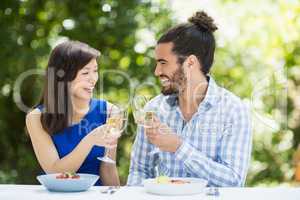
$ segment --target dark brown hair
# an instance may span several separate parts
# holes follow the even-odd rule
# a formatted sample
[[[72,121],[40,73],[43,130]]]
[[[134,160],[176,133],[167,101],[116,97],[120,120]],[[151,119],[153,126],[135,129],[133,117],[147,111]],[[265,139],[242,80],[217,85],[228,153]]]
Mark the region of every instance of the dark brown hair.
[[[41,117],[41,123],[43,128],[50,134],[54,134],[60,131],[69,126],[70,126],[72,117],[72,104],[70,94],[70,82],[75,79],[78,72],[81,69],[93,59],[98,58],[100,52],[86,44],[78,41],[68,41],[62,43],[58,45],[52,50],[48,63],[45,77],[45,81],[43,95],[41,100],[41,104],[43,107],[43,111]]]
[[[193,16],[188,19],[188,23],[181,24],[170,29],[166,33],[162,35],[158,41],[158,43],[164,43],[173,42],[173,47],[172,52],[177,56],[179,64],[182,64],[186,58],[191,55],[195,55],[202,66],[202,71],[205,75],[209,72],[213,62],[214,57],[215,45],[215,39],[213,33],[217,28],[213,21],[214,20],[202,11],[198,11]]]

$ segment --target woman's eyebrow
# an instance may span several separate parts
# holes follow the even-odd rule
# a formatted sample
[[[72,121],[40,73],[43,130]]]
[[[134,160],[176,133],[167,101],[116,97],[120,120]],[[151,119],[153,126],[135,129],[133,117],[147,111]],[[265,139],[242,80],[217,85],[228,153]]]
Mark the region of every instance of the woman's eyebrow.
[[[87,70],[94,69],[94,68],[98,69],[98,65],[96,65],[92,67],[84,67],[83,70],[86,69]]]

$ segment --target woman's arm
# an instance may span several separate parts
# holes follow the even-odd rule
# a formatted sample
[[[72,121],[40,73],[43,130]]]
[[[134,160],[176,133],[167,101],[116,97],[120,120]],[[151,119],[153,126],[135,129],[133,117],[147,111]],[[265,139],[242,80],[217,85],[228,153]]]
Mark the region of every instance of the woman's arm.
[[[38,109],[36,109],[26,115],[26,124],[36,157],[41,166],[46,173],[72,172],[76,172],[80,167],[84,161],[93,146],[93,145],[106,146],[105,140],[103,137],[104,134],[99,134],[100,129],[101,127],[94,129],[95,134],[89,134],[85,137],[82,140],[73,151],[64,157],[60,159],[58,153],[54,144],[51,138],[47,132],[43,128],[40,121],[41,113]]]
[[[108,163],[102,162],[101,161],[100,170],[100,176],[103,183],[103,185],[114,186],[120,186],[120,182],[118,172],[116,165]],[[108,154],[109,157],[115,160],[116,158],[116,152],[117,148],[113,148],[115,149],[110,149],[109,153]]]

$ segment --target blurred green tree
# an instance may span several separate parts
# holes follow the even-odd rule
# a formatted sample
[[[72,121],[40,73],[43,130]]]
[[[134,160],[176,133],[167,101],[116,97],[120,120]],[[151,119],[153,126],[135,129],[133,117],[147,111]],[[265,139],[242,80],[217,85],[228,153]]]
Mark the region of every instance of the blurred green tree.
[[[300,142],[300,101],[299,97],[300,73],[300,1],[266,1],[262,2],[257,0],[251,1],[241,0],[239,1],[217,1],[215,9],[224,28],[217,33],[217,40],[218,47],[216,57],[216,61],[212,72],[218,81],[218,82],[241,97],[251,105],[253,116],[253,124],[254,142],[252,154],[252,159],[249,172],[247,179],[247,185],[252,186],[265,185],[292,184],[294,173],[294,167],[292,163],[292,156]],[[228,12],[232,15],[227,16]]]
[[[16,80],[21,74],[31,69],[45,69],[51,48],[66,38],[83,41],[100,50],[102,54],[100,61],[100,74],[107,69],[116,69],[124,71],[136,83],[140,80],[147,79],[152,70],[152,61],[144,55],[149,55],[155,41],[156,33],[161,32],[163,28],[169,27],[171,23],[167,6],[163,1],[152,2],[145,0],[131,0],[127,1],[107,0],[74,1],[68,0],[26,0],[22,1],[16,0],[3,0],[0,5],[0,44],[1,49],[0,58],[1,62],[0,85],[1,92],[0,97],[0,133],[0,147],[0,183],[36,183],[35,176],[41,171],[34,155],[29,138],[25,133],[25,113],[18,108],[13,98],[13,88]],[[96,95],[115,102],[121,100],[128,101],[129,85],[123,84],[124,80],[119,81],[113,72],[107,72],[103,76],[102,82],[105,88],[99,86]],[[32,75],[24,80],[20,88],[21,98],[25,105],[30,106],[37,104],[40,96],[43,81],[40,75]],[[133,129],[123,137],[119,149],[119,169],[122,182],[126,181],[128,171],[130,146]]]

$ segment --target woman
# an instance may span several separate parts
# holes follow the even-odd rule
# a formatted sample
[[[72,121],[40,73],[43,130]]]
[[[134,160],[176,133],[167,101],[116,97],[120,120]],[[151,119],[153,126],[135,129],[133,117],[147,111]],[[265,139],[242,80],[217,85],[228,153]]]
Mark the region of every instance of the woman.
[[[50,56],[46,73],[43,97],[39,106],[26,115],[26,124],[36,156],[43,170],[47,173],[76,172],[81,173],[100,174],[100,178],[95,185],[120,185],[116,166],[99,161],[96,157],[102,157],[104,153],[104,147],[112,148],[109,152],[109,156],[115,159],[116,151],[117,139],[112,137],[104,137],[104,132],[107,115],[106,111],[112,110],[113,105],[105,101],[92,98],[93,90],[98,78],[97,58],[101,54],[96,50],[83,43],[75,41],[67,41],[55,47]]]

